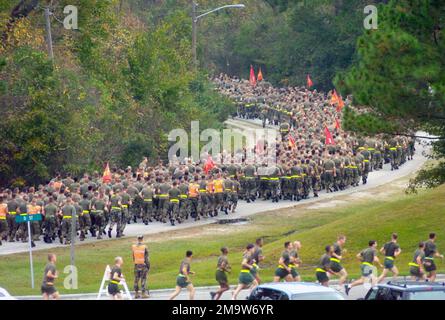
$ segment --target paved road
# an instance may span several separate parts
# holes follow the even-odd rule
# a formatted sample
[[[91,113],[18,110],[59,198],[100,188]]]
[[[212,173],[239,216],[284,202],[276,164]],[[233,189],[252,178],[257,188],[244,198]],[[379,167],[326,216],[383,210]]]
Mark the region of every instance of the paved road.
[[[345,300],[356,300],[362,298],[364,298],[370,287],[359,286],[352,289],[347,297],[344,293],[344,289],[339,287],[336,280],[331,282],[331,287],[340,291],[345,296]],[[155,290],[150,291],[151,296],[149,300],[167,300],[172,293],[174,288]],[[210,300],[210,292],[216,291],[217,287],[200,287],[196,289],[195,300]],[[64,295],[60,298],[63,300],[96,300],[98,293],[92,293],[90,294],[82,294]],[[41,296],[22,296],[17,298],[20,300],[41,300]],[[240,301],[246,300],[249,293],[248,290],[245,290],[240,293],[238,299]],[[184,291],[178,296],[177,300],[188,300],[188,294],[186,290],[182,290]],[[231,291],[235,288],[232,286],[230,291],[226,292],[222,297],[221,300],[231,300]],[[445,282],[445,275],[438,275],[437,282]],[[111,298],[103,294],[100,300],[107,300]],[[399,280],[403,280],[405,279],[399,276]],[[131,294],[134,295],[133,291]]]
[[[238,219],[247,217],[251,215],[274,210],[292,207],[297,207],[303,204],[318,202],[323,200],[330,199],[340,196],[360,192],[386,184],[408,175],[418,170],[424,164],[427,159],[424,154],[429,149],[421,144],[416,144],[416,153],[413,160],[406,163],[399,170],[391,171],[389,165],[385,165],[383,170],[371,172],[369,175],[368,183],[355,188],[350,188],[346,190],[328,194],[323,192],[319,194],[319,198],[313,198],[299,202],[283,201],[276,203],[269,201],[258,201],[248,204],[242,201],[238,205],[237,212],[228,216],[220,215],[215,218],[210,218],[196,222],[188,221],[179,225],[173,226],[156,222],[146,226],[141,223],[127,225],[125,232],[126,237],[134,237],[140,234],[148,235],[206,225],[227,219]],[[24,252],[28,251],[28,243],[14,242],[16,243],[6,243],[0,247],[0,256]],[[256,128],[262,127],[259,121],[255,121],[237,120],[231,119],[226,122],[229,127],[247,128],[245,127]],[[51,248],[63,246],[58,242],[49,245],[40,240],[33,250],[47,250]],[[88,238],[83,242],[77,242],[76,245],[80,245],[92,242],[101,241],[107,241],[105,238],[102,240]]]

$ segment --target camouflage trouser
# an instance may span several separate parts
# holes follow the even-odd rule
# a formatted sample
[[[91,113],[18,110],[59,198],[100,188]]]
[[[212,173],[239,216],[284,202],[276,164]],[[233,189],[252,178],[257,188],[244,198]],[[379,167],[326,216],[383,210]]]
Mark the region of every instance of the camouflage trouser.
[[[122,222],[122,209],[112,208],[110,214],[110,223],[109,230],[113,230],[113,229],[116,224],[116,230],[119,235],[120,235],[120,233]]]
[[[280,184],[278,179],[276,180],[270,180],[268,183],[268,189],[271,195],[272,199],[273,200],[278,201],[279,189],[279,184]]]
[[[41,234],[41,229],[40,222],[38,221],[31,221],[30,223],[32,240],[34,241],[39,240],[39,238]]]
[[[65,218],[62,220],[61,227],[62,231],[61,236],[62,234],[62,239],[64,239],[68,242],[72,241],[71,240],[71,233],[72,227],[71,229],[72,223],[72,219],[70,218]]]
[[[224,209],[225,208],[224,193],[215,193],[214,196],[214,201],[215,205],[214,206],[214,210],[217,212]]]
[[[366,183],[368,176],[368,175],[370,171],[371,162],[368,160],[364,160],[363,166],[362,179],[364,183]]]
[[[147,223],[152,220],[153,216],[153,203],[151,199],[145,199],[143,205],[143,215],[142,219],[144,223]]]
[[[337,168],[336,171],[336,176],[334,178],[334,183],[335,187],[339,189],[344,185],[343,176],[343,169],[339,168]]]
[[[237,192],[232,192],[227,194],[227,198],[228,206],[229,204],[228,210],[232,210],[232,212],[234,212],[237,206],[238,202],[238,196]]]
[[[6,218],[7,217],[1,218],[0,219],[0,241],[4,238],[6,239],[8,235],[9,227],[8,229],[8,224]]]
[[[376,151],[373,156],[372,161],[373,159],[373,166],[375,170],[379,170],[377,169],[382,168],[383,163],[382,162],[382,155],[380,151]]]
[[[8,228],[8,234],[9,240],[14,240],[15,237],[18,229],[18,225],[15,220],[16,218],[16,214],[8,214],[7,218]]]
[[[146,286],[147,277],[149,270],[150,266],[146,266],[145,264],[141,265],[135,265],[134,272],[134,289],[135,291],[139,291],[139,282],[140,284],[141,292],[143,293],[147,291]]]
[[[292,184],[291,177],[287,176],[281,179],[281,187],[282,193],[284,197],[290,199],[292,196]]]
[[[187,219],[189,214],[190,214],[189,209],[189,202],[188,198],[182,198],[180,199],[179,210],[179,216],[182,222],[183,221]]]
[[[321,189],[321,181],[320,177],[314,176],[312,176],[311,179],[311,184],[314,195],[314,196],[319,194],[318,193]]]
[[[80,225],[81,235],[80,234],[81,239],[84,239],[86,234],[88,233],[88,231],[91,227],[91,218],[88,210],[85,212],[84,212],[80,215],[79,220]]]
[[[98,210],[94,211],[94,228],[96,232],[97,238],[100,239],[102,238],[102,234],[105,227],[104,223],[105,221],[104,215],[104,211],[102,210]]]
[[[129,207],[130,206],[122,204],[122,220],[120,229],[119,229],[121,234],[123,234],[123,232],[127,224],[130,219]]]
[[[197,198],[199,197],[190,197],[189,200],[189,211],[192,218],[197,218],[199,214],[198,208],[200,204],[201,201]]]
[[[134,199],[130,209],[130,216],[136,219],[140,218],[141,216],[141,209],[143,209],[144,203],[142,198],[138,196],[137,195]]]
[[[392,171],[393,169],[397,169],[398,168],[397,155],[397,151],[395,150],[390,150],[390,155],[391,167]]]
[[[169,207],[168,211],[169,215],[169,219],[173,224],[174,220],[179,220],[179,199],[170,199]]]
[[[260,186],[259,189],[260,197],[264,198],[265,200],[268,196],[268,182],[267,178],[260,178],[259,185]]]
[[[45,217],[44,226],[44,235],[47,239],[55,237],[56,233],[57,221],[55,217],[51,216],[49,217]]]
[[[303,174],[303,197],[306,198],[309,196],[310,189],[311,185],[311,178],[307,174]]]
[[[334,176],[332,171],[326,171],[324,175],[324,177],[325,187],[327,192],[332,191],[330,190],[333,185],[334,181]]]
[[[356,165],[355,167],[354,165],[354,168],[352,168],[352,181],[353,185],[358,185],[358,184],[360,180],[360,175],[359,170]]]
[[[245,199],[247,200],[251,200],[256,198],[256,186],[255,182],[254,177],[246,177],[246,178],[242,180],[244,185],[243,189],[245,190]]]
[[[292,178],[292,194],[297,197],[297,200],[301,200],[301,199],[303,195],[303,181],[301,177],[296,177]]]
[[[351,186],[352,185],[352,181],[353,173],[351,168],[348,167],[344,169],[344,183],[345,187]]]
[[[169,203],[167,198],[160,198],[158,203],[157,218],[158,219],[163,222],[166,221],[167,214],[168,208]]]
[[[210,206],[213,205],[209,200],[208,195],[204,193],[201,193],[200,195],[200,199],[197,204],[197,216],[207,216]]]

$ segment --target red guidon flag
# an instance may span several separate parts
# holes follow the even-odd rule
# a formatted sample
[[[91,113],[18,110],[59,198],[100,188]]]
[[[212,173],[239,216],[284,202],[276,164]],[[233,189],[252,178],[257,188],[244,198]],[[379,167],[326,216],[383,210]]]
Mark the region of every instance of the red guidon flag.
[[[311,79],[309,73],[307,76],[307,87],[310,89],[313,85],[313,81]]]
[[[325,134],[326,138],[325,141],[325,145],[335,145],[335,142],[331,133],[327,127],[326,125],[324,132],[325,130]]]
[[[250,83],[252,86],[256,86],[257,82],[255,75],[255,72],[253,67],[251,64],[250,75]]]
[[[206,174],[215,167],[215,165],[211,156],[209,155],[207,160],[204,166],[204,170]]]
[[[262,72],[261,67],[260,67],[257,78],[258,83],[259,82],[264,80],[263,77],[263,76]]]
[[[330,103],[332,105],[338,105],[339,103],[339,98],[335,89],[334,88],[332,95]]]
[[[112,175],[109,167],[109,163],[107,161],[106,167],[105,167],[102,180],[103,180],[103,183],[110,183],[112,179]]]
[[[343,108],[345,105],[343,100],[341,96],[342,95],[337,95],[338,103],[336,111],[339,112],[341,112]]]
[[[293,148],[292,149],[296,147],[296,143],[295,140],[292,135],[287,136],[289,137],[289,144],[288,142],[289,147]]]
[[[339,119],[336,118],[335,123],[335,127],[337,130],[341,130],[341,127]]]

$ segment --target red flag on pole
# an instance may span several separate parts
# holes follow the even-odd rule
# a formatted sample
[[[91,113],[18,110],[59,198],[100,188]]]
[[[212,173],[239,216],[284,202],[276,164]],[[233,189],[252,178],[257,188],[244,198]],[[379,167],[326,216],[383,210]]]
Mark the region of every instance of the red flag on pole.
[[[105,167],[102,180],[103,180],[103,183],[110,183],[112,179],[112,177],[111,172],[109,167],[109,163],[107,161],[106,167]]]
[[[256,86],[257,82],[256,80],[255,73],[253,66],[251,64],[250,75],[250,83],[252,86]]]
[[[313,81],[311,79],[309,73],[307,76],[307,87],[310,89],[313,85]]]
[[[289,137],[289,147],[293,148],[292,149],[296,147],[296,144],[295,140],[292,135],[287,136]]]
[[[325,134],[326,138],[325,141],[325,145],[335,145],[335,142],[333,138],[331,133],[327,127],[326,125],[325,130]]]
[[[343,100],[342,99],[341,95],[337,95],[338,103],[336,111],[339,112],[341,112],[343,108],[345,105]]]
[[[332,95],[330,103],[332,105],[338,105],[339,103],[339,98],[335,89],[334,88]]]
[[[206,174],[215,167],[215,165],[211,156],[209,154],[209,156],[204,166],[204,170]]]
[[[339,121],[340,120],[336,118],[335,123],[335,125],[336,129],[341,130],[341,126]]]
[[[262,71],[260,66],[259,72],[257,78],[257,80],[258,82],[263,81],[263,76]]]

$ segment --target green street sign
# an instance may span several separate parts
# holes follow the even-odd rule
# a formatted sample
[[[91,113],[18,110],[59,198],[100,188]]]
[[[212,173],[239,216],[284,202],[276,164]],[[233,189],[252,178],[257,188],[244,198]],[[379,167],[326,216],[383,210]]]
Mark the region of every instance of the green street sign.
[[[17,223],[21,223],[31,221],[29,222],[36,221],[40,221],[42,220],[42,216],[41,214],[37,214],[31,215],[25,214],[27,215],[17,215],[16,217],[16,221]]]

